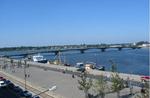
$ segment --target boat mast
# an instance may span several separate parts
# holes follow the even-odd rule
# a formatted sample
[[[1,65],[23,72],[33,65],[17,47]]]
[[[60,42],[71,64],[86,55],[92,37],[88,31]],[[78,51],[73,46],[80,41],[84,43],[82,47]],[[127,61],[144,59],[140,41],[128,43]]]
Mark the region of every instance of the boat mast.
[[[61,64],[61,55],[59,50],[58,55],[58,63]]]

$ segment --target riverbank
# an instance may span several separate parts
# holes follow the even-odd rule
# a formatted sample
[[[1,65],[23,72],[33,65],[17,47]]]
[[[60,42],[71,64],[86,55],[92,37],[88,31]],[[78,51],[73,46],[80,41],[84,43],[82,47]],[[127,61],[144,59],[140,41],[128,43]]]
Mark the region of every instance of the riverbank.
[[[45,70],[50,70],[60,72],[64,72],[70,74],[80,75],[81,72],[77,71],[78,68],[73,67],[69,67],[61,65],[47,64],[40,63],[28,61],[25,63],[29,66],[40,68],[44,69]],[[114,74],[113,72],[103,71],[95,70],[91,69],[86,71],[88,71],[89,78],[90,77],[95,78],[101,75],[103,75],[108,78],[110,78],[112,74]],[[130,79],[130,80],[138,82],[141,82],[141,76],[144,76],[142,75],[137,75],[131,74],[119,73],[119,76],[124,80]],[[11,62],[11,60],[6,58],[0,58],[0,61]],[[19,60],[14,60],[12,61],[16,64],[18,64],[18,62],[22,63],[23,65],[24,61],[19,62],[21,61]]]
[[[79,77],[75,76],[76,77],[72,78],[71,74],[64,73],[52,70],[43,70],[43,68],[36,67],[32,66],[30,66],[26,68],[26,74],[31,76],[29,78],[28,76],[26,80],[31,83],[38,86],[39,87],[43,87],[41,88],[48,89],[46,88],[53,86],[51,85],[56,85],[57,87],[56,91],[53,92],[57,95],[58,94],[62,96],[64,96],[64,98],[84,98],[84,92],[83,92],[78,89],[78,83]],[[24,80],[24,68],[18,68],[17,66],[13,69],[9,67],[5,69],[1,70],[8,74],[10,74],[21,79],[22,80]],[[130,92],[130,89],[128,88],[124,88],[126,89],[121,90],[120,95],[123,96],[129,96]],[[116,98],[116,93],[109,93],[108,95],[107,93],[105,98]],[[133,93],[135,94],[140,92],[140,88],[135,86],[133,86]],[[91,88],[90,93],[94,93],[93,88],[92,90]]]

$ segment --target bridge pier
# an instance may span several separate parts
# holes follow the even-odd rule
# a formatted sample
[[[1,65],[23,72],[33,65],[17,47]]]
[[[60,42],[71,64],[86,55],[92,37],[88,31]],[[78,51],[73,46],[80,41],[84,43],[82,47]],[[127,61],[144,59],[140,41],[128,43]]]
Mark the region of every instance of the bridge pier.
[[[123,49],[120,47],[117,49],[120,51]]]
[[[131,47],[132,49],[136,49],[136,47]]]
[[[85,50],[83,48],[82,50],[81,48],[80,53],[83,54]]]
[[[55,55],[58,55],[59,53],[59,51],[55,51]]]
[[[101,48],[101,52],[105,52],[105,49],[107,48]]]

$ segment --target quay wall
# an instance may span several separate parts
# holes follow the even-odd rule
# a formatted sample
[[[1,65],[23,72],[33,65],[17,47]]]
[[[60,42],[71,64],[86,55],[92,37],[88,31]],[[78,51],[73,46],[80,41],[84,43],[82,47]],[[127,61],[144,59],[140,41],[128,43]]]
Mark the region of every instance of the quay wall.
[[[60,72],[64,72],[70,74],[80,75],[82,73],[76,70],[79,69],[74,67],[69,67],[61,65],[47,64],[40,63],[29,61],[27,61],[27,65],[33,67],[43,68],[43,69],[47,70],[51,70]],[[111,78],[112,75],[115,74],[115,73],[107,71],[102,71],[90,69],[89,71],[88,69],[88,73],[89,77],[96,78],[97,78],[101,75],[102,75],[108,78]],[[125,73],[119,73],[119,75],[123,80],[127,80],[128,79],[132,81],[139,82],[141,82],[141,77],[142,75],[127,74]],[[5,58],[0,58],[0,61],[7,62],[11,62],[11,59]],[[20,61],[20,60],[13,59],[13,63],[16,63],[16,65],[19,61],[22,63],[20,64],[24,64],[24,61],[22,60]]]

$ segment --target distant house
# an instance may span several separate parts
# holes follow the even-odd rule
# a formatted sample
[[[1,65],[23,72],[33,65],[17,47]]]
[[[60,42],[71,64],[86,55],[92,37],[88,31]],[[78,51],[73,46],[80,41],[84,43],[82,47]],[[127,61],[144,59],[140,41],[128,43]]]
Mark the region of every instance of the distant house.
[[[142,44],[142,47],[150,47],[150,44]]]

